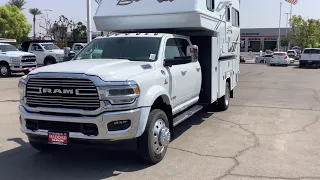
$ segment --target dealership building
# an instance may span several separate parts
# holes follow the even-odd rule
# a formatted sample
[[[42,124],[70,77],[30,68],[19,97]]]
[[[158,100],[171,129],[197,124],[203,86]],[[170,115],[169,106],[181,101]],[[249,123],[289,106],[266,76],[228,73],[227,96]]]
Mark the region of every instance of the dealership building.
[[[248,29],[250,28],[246,29],[241,29],[241,36],[240,34],[241,40],[241,52],[248,52],[250,51],[255,52],[259,52],[260,50],[264,51],[270,49],[268,50],[273,50],[277,47],[277,43],[279,31],[279,28],[254,28]],[[289,29],[291,28],[285,29],[287,28],[280,28],[280,36],[281,38],[286,37],[286,32],[291,30]]]

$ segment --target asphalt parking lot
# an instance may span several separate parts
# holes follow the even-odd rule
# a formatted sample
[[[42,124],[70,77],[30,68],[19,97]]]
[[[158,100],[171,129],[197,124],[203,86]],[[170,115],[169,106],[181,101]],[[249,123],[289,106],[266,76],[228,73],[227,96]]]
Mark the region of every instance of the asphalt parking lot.
[[[228,111],[224,112],[200,112],[193,117],[176,128],[177,136],[171,144],[164,160],[158,164],[150,167],[139,164],[134,143],[129,143],[123,146],[99,148],[95,146],[91,148],[86,147],[82,149],[74,148],[50,154],[42,154],[31,148],[27,141],[26,136],[20,132],[18,117],[18,92],[17,85],[19,76],[8,78],[0,79],[0,180],[6,180],[63,179],[92,180],[104,179],[157,180],[163,179],[182,180],[209,180],[213,179],[240,180],[299,179],[303,180],[320,179],[320,121],[320,96],[319,69],[299,69],[294,66],[286,67],[271,67],[263,65],[249,64],[241,64],[240,82],[235,91],[235,96]]]

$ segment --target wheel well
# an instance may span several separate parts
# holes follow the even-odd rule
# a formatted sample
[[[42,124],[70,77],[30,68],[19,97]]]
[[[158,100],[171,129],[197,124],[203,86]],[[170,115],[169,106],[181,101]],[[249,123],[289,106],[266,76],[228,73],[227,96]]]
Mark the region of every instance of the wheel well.
[[[231,80],[232,79],[228,78],[227,77],[226,82],[230,83],[229,84],[229,89],[231,89]],[[231,90],[230,93],[230,98],[233,98],[233,90]]]
[[[173,134],[173,121],[172,110],[169,99],[167,95],[163,95],[161,96],[160,96],[156,99],[151,107],[151,109],[159,109],[163,110],[166,114],[168,118],[170,127],[169,126],[172,136]]]
[[[0,65],[8,65],[9,67],[9,63],[5,61],[0,61]]]
[[[56,61],[54,57],[52,56],[46,56],[44,60],[44,63],[46,63],[46,62],[51,60],[55,62]]]

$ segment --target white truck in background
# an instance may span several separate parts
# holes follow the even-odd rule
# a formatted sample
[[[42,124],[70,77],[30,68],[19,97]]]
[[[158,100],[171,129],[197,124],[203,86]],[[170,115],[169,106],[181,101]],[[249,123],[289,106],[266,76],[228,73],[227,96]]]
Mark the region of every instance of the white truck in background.
[[[26,41],[21,44],[21,48],[23,52],[24,51],[32,53],[36,55],[38,65],[43,66],[54,64],[61,62],[63,62],[64,58],[64,50],[61,49],[51,41],[41,40],[34,40],[30,41]]]
[[[299,62],[299,68],[308,67],[314,67],[319,68],[320,66],[320,48],[305,48],[302,53]]]
[[[34,54],[20,51],[14,46],[10,44],[6,43],[0,43],[0,77],[7,77],[11,76],[11,73],[15,73],[22,72],[26,74],[27,74],[31,71],[37,67],[36,57]]]
[[[20,118],[21,130],[28,136],[30,144],[36,149],[42,151],[50,151],[57,150],[60,145],[67,145],[105,140],[110,141],[137,139],[138,149],[142,159],[151,164],[155,164],[161,161],[164,157],[174,132],[174,127],[178,125],[206,106],[222,110],[227,110],[239,80],[240,38],[239,10],[240,0],[224,1],[205,1],[201,0],[175,1],[159,1],[155,0],[143,1],[121,1],[115,2],[104,0],[100,4],[94,19],[97,29],[101,31],[108,31],[119,32],[112,35],[96,38],[87,45],[70,61],[39,68],[33,71],[19,81],[20,95]]]

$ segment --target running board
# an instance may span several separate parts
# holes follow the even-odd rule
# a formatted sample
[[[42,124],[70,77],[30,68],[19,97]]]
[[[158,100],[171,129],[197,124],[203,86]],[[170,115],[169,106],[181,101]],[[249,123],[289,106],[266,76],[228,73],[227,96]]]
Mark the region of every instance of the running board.
[[[181,123],[185,120],[189,118],[193,115],[198,112],[202,109],[203,109],[203,106],[201,105],[196,105],[186,111],[179,115],[173,119],[173,125],[174,127]]]

